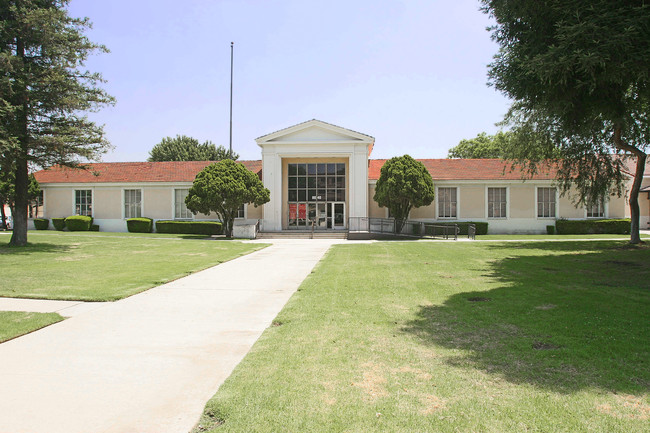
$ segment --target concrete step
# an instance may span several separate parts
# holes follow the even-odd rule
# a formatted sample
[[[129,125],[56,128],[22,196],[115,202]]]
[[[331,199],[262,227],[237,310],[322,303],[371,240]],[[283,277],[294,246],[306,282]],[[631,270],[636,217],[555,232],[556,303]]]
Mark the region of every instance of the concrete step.
[[[315,232],[312,234],[311,232],[291,231],[284,231],[280,232],[259,232],[257,235],[257,239],[328,239],[347,239],[347,232],[335,231],[337,232]]]

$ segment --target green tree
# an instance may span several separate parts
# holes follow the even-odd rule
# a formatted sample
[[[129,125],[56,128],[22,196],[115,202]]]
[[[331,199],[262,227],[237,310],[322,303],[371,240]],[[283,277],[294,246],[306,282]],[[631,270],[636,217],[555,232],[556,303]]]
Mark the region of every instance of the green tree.
[[[494,135],[488,135],[484,132],[479,133],[474,139],[464,139],[460,141],[458,145],[452,148],[448,152],[448,158],[473,159],[498,158],[505,158],[511,135],[511,132],[500,132]]]
[[[231,157],[228,149],[221,145],[217,147],[214,143],[208,141],[201,143],[196,139],[183,135],[178,135],[175,137],[165,137],[151,149],[148,161],[218,161],[226,159],[236,160],[240,156],[233,152]]]
[[[101,75],[85,70],[84,64],[89,55],[95,52],[108,52],[105,47],[91,42],[83,33],[91,25],[87,18],[71,18],[66,11],[69,0],[0,0],[0,109],[0,164],[14,168],[15,181],[14,228],[10,245],[25,245],[27,241],[27,228],[29,176],[28,166],[47,167],[54,164],[77,166],[84,160],[97,158],[110,147],[104,137],[103,128],[88,120],[83,113],[95,110],[104,105],[114,103],[114,99],[98,86],[103,82]]]
[[[381,207],[387,207],[396,221],[396,232],[400,233],[411,209],[429,205],[434,199],[435,191],[432,177],[423,164],[408,155],[393,157],[382,166],[379,178],[376,185],[374,199]]]
[[[264,187],[258,175],[248,170],[243,164],[227,159],[208,166],[198,173],[185,201],[188,209],[195,214],[199,213],[208,214],[213,211],[218,215],[223,224],[224,234],[228,237],[232,237],[234,219],[236,218],[238,209],[244,204],[262,205],[270,200],[270,191]]]
[[[15,211],[15,175],[13,171],[5,170],[0,169],[0,228],[5,229],[7,228],[6,221],[6,215],[4,209],[4,205],[8,205],[13,215]],[[29,174],[28,197],[28,202],[31,203],[38,198],[41,190],[38,182],[33,174]]]
[[[501,47],[489,69],[490,84],[514,100],[505,121],[515,134],[512,158],[533,173],[542,164],[553,164],[559,168],[557,180],[563,194],[577,189],[576,203],[592,203],[612,193],[624,193],[625,172],[631,164],[636,163],[629,201],[632,220],[631,243],[639,243],[639,191],[644,172],[650,135],[650,3],[642,0],[523,0],[515,2],[504,0],[481,0],[484,11],[496,20],[491,36]],[[534,146],[527,143],[528,137],[535,140]]]

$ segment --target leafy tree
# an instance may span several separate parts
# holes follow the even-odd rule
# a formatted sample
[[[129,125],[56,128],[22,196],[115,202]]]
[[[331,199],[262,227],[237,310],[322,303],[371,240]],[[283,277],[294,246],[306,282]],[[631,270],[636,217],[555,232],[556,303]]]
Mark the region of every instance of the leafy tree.
[[[208,166],[198,173],[185,201],[187,208],[194,214],[200,213],[207,214],[216,212],[223,224],[224,232],[227,237],[232,237],[233,223],[239,208],[244,204],[262,205],[270,200],[270,191],[264,187],[258,175],[248,170],[243,164],[227,159]]]
[[[574,199],[578,203],[592,203],[612,193],[623,194],[627,166],[635,161],[634,180],[629,195],[632,222],[631,243],[639,243],[639,208],[638,197],[645,166],[650,135],[650,25],[650,3],[640,0],[611,1],[607,0],[482,0],[483,11],[493,16],[497,23],[492,29],[492,37],[501,47],[489,69],[490,84],[514,100],[504,123],[511,124],[517,146],[512,158],[533,173],[542,164],[555,164],[559,169],[557,181],[564,195],[574,187],[578,194]],[[525,139],[533,137],[535,145],[529,145]]]
[[[460,141],[458,145],[452,148],[448,152],[448,158],[474,159],[495,158],[505,158],[511,134],[510,132],[500,132],[495,135],[488,135],[484,132],[479,133],[474,139],[464,139]]]
[[[5,229],[7,228],[6,221],[6,215],[4,209],[4,205],[8,205],[13,215],[15,211],[15,176],[13,172],[6,170],[0,170],[0,228]],[[29,177],[28,196],[28,202],[31,203],[38,198],[40,191],[40,186],[34,175],[30,173]]]
[[[233,152],[231,157],[228,149],[221,145],[217,147],[215,144],[209,141],[200,144],[198,140],[184,135],[178,135],[175,137],[165,137],[151,149],[148,161],[218,161],[226,159],[230,159],[235,160],[239,158],[239,155]]]
[[[381,207],[387,207],[396,221],[396,231],[400,233],[411,209],[429,205],[434,199],[435,191],[432,177],[423,164],[408,155],[394,157],[387,161],[381,169],[380,176],[376,185],[374,199]]]
[[[25,245],[27,241],[27,219],[29,179],[28,166],[46,167],[55,164],[78,166],[82,160],[95,159],[109,148],[102,128],[86,118],[84,112],[93,111],[104,105],[113,103],[114,99],[98,86],[103,82],[101,75],[85,70],[84,63],[91,53],[108,51],[105,47],[91,42],[83,33],[91,25],[87,18],[71,18],[66,9],[69,0],[0,0],[0,109],[0,162],[4,167],[12,166],[15,178],[14,230],[10,241],[11,245]]]

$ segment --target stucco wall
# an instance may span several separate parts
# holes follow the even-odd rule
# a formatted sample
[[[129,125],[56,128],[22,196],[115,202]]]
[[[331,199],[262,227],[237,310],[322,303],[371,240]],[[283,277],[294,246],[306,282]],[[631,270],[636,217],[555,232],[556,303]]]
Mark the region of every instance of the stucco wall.
[[[368,187],[368,194],[369,202],[368,209],[369,211],[368,216],[374,218],[385,218],[387,215],[386,208],[380,207],[377,202],[373,200],[375,192],[375,185],[371,183]]]
[[[122,189],[116,188],[95,188],[93,199],[94,214],[94,218],[99,219],[122,219]]]
[[[263,217],[263,206],[260,206],[256,207],[252,204],[248,204],[250,205],[247,205],[246,215],[247,219],[262,219]]]
[[[145,187],[143,193],[143,216],[154,219],[173,219],[173,209],[172,205],[173,195],[173,188],[169,187]]]
[[[46,209],[45,210],[45,218],[58,218],[70,216],[72,212],[72,200],[73,194],[71,188],[44,188],[44,197]]]
[[[536,218],[536,185],[520,184],[512,184],[509,189],[509,218]]]
[[[457,197],[459,209],[458,210],[459,218],[465,220],[480,219],[485,218],[485,187],[482,185],[464,185],[459,187],[457,191],[458,197]],[[442,187],[445,185],[439,185]]]

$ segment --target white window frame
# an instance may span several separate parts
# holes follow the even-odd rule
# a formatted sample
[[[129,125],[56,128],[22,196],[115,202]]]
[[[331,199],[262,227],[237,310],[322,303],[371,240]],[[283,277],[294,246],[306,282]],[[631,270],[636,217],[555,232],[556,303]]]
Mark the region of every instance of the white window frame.
[[[451,220],[456,220],[459,218],[460,208],[460,199],[459,188],[454,186],[441,186],[436,188],[436,192],[435,211],[436,219]],[[445,216],[440,216],[440,189],[454,189],[456,193],[456,215],[451,217]]]
[[[559,192],[557,187],[549,186],[536,186],[535,191],[535,201],[534,206],[535,218],[541,220],[553,220],[558,218],[559,212]],[[553,216],[539,216],[538,208],[539,204],[539,195],[540,189],[555,189],[555,212]]]
[[[243,220],[247,219],[247,212],[248,204],[244,203],[246,204],[243,204],[244,211],[244,215],[241,217],[237,216],[235,219]]]
[[[181,187],[177,188],[172,188],[172,193],[171,191],[172,197],[172,220],[193,220],[195,219],[195,215],[191,212],[188,210],[190,217],[186,218],[176,217],[176,191],[179,190],[188,190],[188,192],[190,188],[189,185],[186,189]]]
[[[588,210],[589,210],[588,206],[585,206],[584,211],[585,219],[603,219],[608,218],[608,200],[604,198],[603,198],[601,202],[602,206],[602,211],[603,215],[601,216],[593,217],[595,216],[588,216]]]
[[[499,185],[489,185],[485,187],[485,218],[492,220],[506,220],[510,218],[510,190],[509,186]],[[505,208],[505,216],[496,217],[492,216],[489,216],[489,189],[505,189],[505,201],[506,199]]]
[[[144,193],[143,188],[122,188],[122,219],[136,218],[132,216],[126,217],[126,191],[136,190],[140,190],[140,217],[144,217]]]
[[[76,191],[91,191],[91,214],[90,216],[94,218],[95,214],[95,207],[94,188],[73,188],[72,191],[72,208],[71,215],[81,215],[76,213]]]

